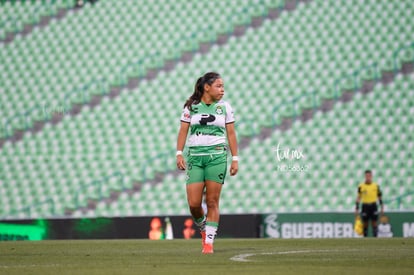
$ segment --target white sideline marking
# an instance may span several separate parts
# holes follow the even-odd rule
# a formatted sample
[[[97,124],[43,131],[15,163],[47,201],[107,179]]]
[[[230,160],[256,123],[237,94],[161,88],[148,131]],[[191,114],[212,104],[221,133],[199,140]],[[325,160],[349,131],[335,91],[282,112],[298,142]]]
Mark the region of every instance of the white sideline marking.
[[[241,254],[231,257],[230,260],[238,262],[251,262],[253,261],[246,258],[258,255],[277,255],[296,254],[316,253],[333,252],[337,252],[340,250],[295,250],[293,251],[282,251],[272,252],[252,253]]]
[[[57,267],[62,265],[56,264],[26,264],[28,265],[22,264],[20,265],[18,264],[14,265],[0,265],[0,268],[6,268],[4,269],[11,268],[22,268],[39,267]]]

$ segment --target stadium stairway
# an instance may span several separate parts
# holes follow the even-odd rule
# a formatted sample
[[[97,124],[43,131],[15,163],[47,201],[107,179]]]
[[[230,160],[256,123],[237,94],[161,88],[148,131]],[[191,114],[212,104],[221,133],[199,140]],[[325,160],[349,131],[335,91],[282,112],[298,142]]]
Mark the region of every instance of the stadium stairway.
[[[36,1],[38,2],[30,1],[0,1],[0,14],[2,15],[0,18],[0,44],[10,44],[18,35],[25,36],[32,32],[34,28],[43,28],[49,24],[51,19],[60,20],[67,14],[68,10],[73,9],[75,5],[73,0],[54,0],[51,2],[44,3],[44,1]]]
[[[242,36],[247,26],[236,26],[233,33],[221,35],[215,42],[211,43],[203,43],[200,47],[200,51],[197,53],[203,54],[207,53],[212,44],[223,45],[232,36]],[[281,11],[286,10],[291,11],[295,9],[295,5],[296,1],[277,1],[281,3],[285,3],[281,9],[278,3],[272,10],[267,13],[267,17],[271,19],[275,18],[279,15]],[[56,201],[49,196],[56,190],[45,190],[41,188],[35,193],[39,192],[40,204],[44,206],[44,211],[50,211],[46,205],[54,201]],[[94,182],[102,182],[107,183],[110,181],[117,181],[118,179],[122,179],[122,175],[115,173],[102,178],[96,178]],[[104,198],[105,197],[110,200],[116,197],[116,192],[110,193],[108,190],[111,188],[105,188],[108,189],[101,192],[97,192],[101,195],[104,194]],[[257,17],[252,19],[249,26],[255,27],[259,27],[264,18]],[[190,52],[183,56],[182,61],[189,62],[191,58],[197,52]],[[79,192],[79,202],[84,201],[89,198],[83,192]],[[60,209],[61,203],[59,207],[53,207],[57,212],[62,213],[62,207]],[[25,207],[21,213],[27,213],[27,211],[30,207]],[[115,95],[110,95],[110,97],[104,97],[108,99],[117,97]],[[93,204],[94,199],[93,197],[89,197]],[[66,192],[73,191],[68,188]],[[148,77],[148,81],[152,80]],[[48,124],[49,128],[52,124]],[[66,213],[70,213],[69,209]],[[40,168],[44,171],[44,168]],[[302,1],[305,2],[310,2],[308,1]]]
[[[380,80],[386,84],[392,82],[396,71],[392,65],[389,70],[384,70],[384,68],[375,68],[375,70],[383,70],[382,76],[378,76],[359,82],[360,80],[365,78],[360,75],[355,77],[357,71],[353,72],[348,76],[344,76],[344,80],[343,93],[339,91],[332,92],[328,99],[322,100],[320,107],[315,108],[326,112],[332,109],[336,100],[335,96],[339,96],[339,100],[345,102],[350,101],[355,90],[360,90],[365,93],[369,92],[373,87],[375,82]],[[300,113],[293,114],[281,120],[281,123],[276,128],[285,131],[291,128],[293,122],[298,118],[299,118],[305,121],[310,120],[314,111],[314,107],[312,103],[314,95],[311,95],[304,97],[311,107],[310,109],[306,109]],[[408,62],[402,62],[401,67],[398,67],[398,72],[401,71],[405,73],[409,73],[412,72],[413,65],[412,61],[412,57],[410,57]],[[262,127],[259,133],[262,138],[265,138],[272,134],[274,127]],[[152,185],[158,185],[163,179],[163,174],[159,174],[153,180],[146,181],[145,188]],[[241,148],[246,148],[252,139],[248,137],[241,139]],[[136,189],[140,191],[142,187],[138,183]],[[115,202],[119,195],[114,195],[113,198]],[[134,193],[134,190],[128,190],[127,193]],[[391,64],[394,65],[394,60],[389,59]],[[125,193],[121,192],[121,197],[125,197]],[[284,103],[280,105],[290,106],[288,104]],[[84,208],[83,211],[89,211],[88,208]],[[363,70],[358,72],[364,74]],[[168,172],[166,177],[170,178]],[[359,84],[355,85],[356,81]],[[94,207],[92,202],[92,208]]]
[[[222,194],[221,213],[239,213],[329,211],[349,211],[353,208],[358,181],[363,178],[362,171],[368,167],[374,167],[375,179],[381,185],[387,210],[409,210],[414,208],[413,171],[413,132],[414,122],[411,117],[414,111],[414,74],[412,71],[384,77],[369,88],[350,92],[345,96],[337,99],[330,110],[321,108],[312,110],[316,117],[303,119],[299,116],[287,127],[276,127],[270,135],[251,137],[252,145],[241,150],[242,170],[237,177],[228,177]],[[145,183],[139,191],[120,192],[114,200],[99,201],[93,206],[78,209],[72,213],[75,217],[86,216],[115,216],[188,214],[184,189],[185,173],[178,172],[168,173],[152,184]],[[298,160],[296,164],[311,166],[309,170],[302,173],[276,171],[276,158],[273,150],[269,154],[269,147],[275,148],[277,141],[292,148],[302,147],[307,160]],[[397,97],[396,101],[392,99],[393,95]],[[334,131],[340,134],[333,135]]]
[[[220,35],[215,42],[204,42],[200,44],[200,51],[197,52],[205,55],[213,45],[223,45],[232,36],[242,36],[247,26],[258,27],[264,19],[259,16],[255,16],[247,20],[248,24],[236,24],[234,28],[233,32]],[[54,192],[58,192],[62,191],[54,188],[47,190],[41,187],[40,187],[34,191],[38,197],[33,201],[34,196],[30,196],[28,201],[41,206],[45,212],[54,212],[62,214],[62,203],[55,207],[46,206],[57,200],[53,196]],[[270,1],[273,3],[269,3],[270,10],[265,12],[267,18],[274,19],[284,10],[291,11],[295,9],[297,1]],[[17,131],[15,135],[10,139],[0,139],[0,150],[5,142],[10,150],[10,145],[17,144],[17,141],[22,140],[25,131]],[[109,183],[109,182],[122,180],[122,176],[116,172],[103,177],[96,175],[95,182],[102,182]],[[28,131],[30,136],[40,132],[41,128],[45,125],[48,129],[53,125],[59,125],[60,117],[56,118],[58,119],[52,118],[51,123],[37,123],[35,131]],[[150,72],[146,77],[142,78],[149,81],[160,71],[169,71],[174,68],[174,64],[170,63],[164,68]],[[110,186],[104,189],[96,199],[100,199],[102,194],[110,199],[115,196],[111,192],[111,184],[107,184]],[[181,59],[174,62],[189,62],[193,55],[198,53],[193,51],[194,52],[186,52]],[[116,92],[113,88],[109,96],[105,96],[103,101],[107,103],[109,102],[104,99],[115,99],[121,90],[119,88],[115,88]],[[75,116],[80,112],[83,106],[75,105],[75,110],[72,110],[71,117]],[[93,108],[99,105],[99,99],[97,100],[92,100],[91,104],[83,105],[89,108]],[[28,200],[24,201],[19,198],[22,194],[15,193],[17,205],[20,203],[26,204]],[[30,206],[24,208],[20,215],[26,216],[28,209],[33,208]],[[138,80],[133,85],[129,80],[127,88],[136,87]],[[259,9],[256,9],[255,14],[257,15],[263,12],[259,4]],[[6,212],[10,210],[13,213],[17,212],[9,208],[10,205],[2,210]],[[84,201],[86,197],[81,192],[79,201]],[[8,188],[2,190],[5,196],[11,195],[6,189]],[[23,193],[27,191],[27,190],[22,184],[21,188]],[[6,180],[3,176],[2,179],[6,185],[7,178]],[[35,185],[42,185],[38,180]],[[16,167],[20,167],[18,163],[16,163]],[[30,170],[35,167],[29,166]],[[3,169],[1,175],[5,174]],[[65,192],[72,191],[72,190],[69,189]],[[94,196],[91,196],[92,202]],[[44,171],[43,168],[37,167]],[[310,1],[302,1],[306,3]],[[246,22],[244,18],[242,22]],[[44,165],[39,166],[44,167]]]
[[[116,196],[112,196],[115,197],[114,199],[116,200]],[[148,186],[150,185],[145,185]],[[329,107],[329,104],[328,105]],[[288,127],[287,126],[287,128],[288,128]],[[158,185],[157,184],[157,186],[158,186]]]
[[[112,100],[118,96],[122,91],[127,92],[136,88],[142,80],[152,80],[158,73],[171,71],[180,62],[189,62],[193,56],[199,53],[204,54],[208,52],[213,45],[223,45],[231,36],[241,36],[249,26],[258,27],[265,18],[275,19],[284,11],[293,11],[299,2],[307,3],[313,0],[280,0],[276,1],[258,1],[250,19],[238,19],[237,16],[244,17],[244,15],[234,13],[234,25],[231,32],[225,32],[217,34],[213,39],[206,40],[203,38],[197,42],[191,41],[195,39],[192,34],[187,41],[183,41],[187,44],[198,44],[192,46],[188,49],[183,49],[181,55],[177,58],[164,60],[160,63],[166,63],[162,66],[156,66],[148,70],[145,74],[138,77],[130,77],[126,75],[130,74],[125,72],[127,80],[120,83],[110,83],[109,90],[92,96],[90,91],[85,91],[95,85],[101,85],[96,82],[85,84],[80,89],[76,89],[73,94],[83,93],[80,97],[84,98],[89,97],[89,100],[77,100],[68,108],[65,107],[65,112],[73,116],[79,115],[84,107],[92,109],[101,104],[105,97]],[[15,115],[5,118],[0,127],[0,150],[6,141],[11,141],[13,144],[22,140],[24,135],[28,133],[33,135],[38,133],[48,124],[54,126],[60,123],[63,118],[62,114],[55,113],[46,119],[33,119],[29,116],[37,112],[33,108],[29,108]],[[119,78],[125,78],[125,75],[120,75]],[[107,83],[104,85],[106,90]]]
[[[162,174],[158,174],[150,180],[136,184],[134,188],[112,193],[111,197],[100,200],[92,201],[85,207],[74,210],[69,210],[65,213],[76,216],[89,215],[136,215],[141,208],[140,214],[161,214],[156,211],[166,211],[170,214],[180,208],[184,215],[186,210],[184,193],[179,188],[184,180],[182,173],[175,171]],[[319,120],[325,116],[329,116],[329,112],[333,110],[337,113],[341,111],[334,107],[338,104],[344,106],[344,113],[349,112],[345,106],[350,106],[355,96],[361,101],[361,95],[368,95],[379,85],[385,88],[394,85],[394,77],[397,76],[400,80],[403,75],[410,76],[413,83],[413,76],[412,63],[405,63],[400,70],[391,76],[389,72],[384,72],[376,82],[366,81],[357,89],[345,90],[341,96],[335,99],[325,99],[320,106],[310,110],[306,109],[295,117],[289,117],[273,128],[265,128],[257,135],[244,138],[245,142],[241,146],[241,151],[252,150],[250,146],[257,147],[263,142],[269,143],[269,137],[278,133],[283,133],[292,129],[292,127],[298,128],[298,123],[309,123],[317,125]],[[393,194],[394,200],[400,202],[402,197],[407,196],[404,207],[411,207],[411,197],[410,193],[400,196],[405,192],[409,192],[410,188],[400,191],[396,190],[397,186],[392,185],[385,188],[386,194]],[[337,193],[334,198],[340,201],[339,210],[346,210],[346,204],[350,204],[350,199],[354,199],[354,189],[350,189],[348,185],[341,194],[345,197],[340,199]],[[312,202],[307,210],[320,210],[325,211],[332,206],[331,202],[327,203],[322,191],[321,203]],[[250,189],[246,186],[239,186],[244,190],[237,197],[245,199],[255,192],[262,194],[263,190],[256,190]],[[223,204],[225,213],[230,210],[240,213],[246,212],[248,208],[234,205]],[[265,200],[259,208],[255,205],[255,211],[267,211],[272,204],[265,205]],[[230,194],[237,194],[238,190],[227,190],[226,200],[235,203]],[[306,186],[311,187],[318,191],[318,186],[303,178]],[[272,190],[268,190],[270,195],[284,197],[277,193],[277,187]],[[305,210],[299,205],[294,208],[291,202],[293,211]],[[386,179],[384,172],[379,172],[379,180]],[[269,180],[264,180],[265,184],[272,186]],[[399,209],[400,204],[389,206]],[[247,182],[251,181],[244,176],[243,181]],[[283,205],[281,211],[289,211]],[[229,185],[235,184],[230,177]],[[160,202],[164,203],[164,207],[159,207]],[[323,202],[325,202],[325,208],[321,208]],[[260,197],[256,197],[256,201],[260,201]],[[284,186],[289,193],[289,187]],[[361,169],[355,166],[355,170]],[[263,151],[262,156],[267,154]],[[260,170],[256,163],[255,167]],[[391,202],[392,198],[386,200]]]

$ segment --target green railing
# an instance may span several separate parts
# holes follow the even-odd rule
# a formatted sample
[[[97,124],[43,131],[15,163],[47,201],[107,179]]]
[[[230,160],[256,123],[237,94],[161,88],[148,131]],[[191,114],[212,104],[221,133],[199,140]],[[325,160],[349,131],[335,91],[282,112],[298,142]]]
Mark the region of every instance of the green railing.
[[[333,98],[338,99],[341,94],[343,90],[351,91],[355,92],[362,88],[363,82],[365,80],[369,80],[377,82],[381,75],[380,69],[377,63],[373,63],[373,64],[359,68],[352,73],[339,78],[334,82],[334,90]]]
[[[414,42],[410,44],[402,47],[401,47],[394,51],[393,57],[394,65],[394,73],[398,72],[399,68],[401,68],[403,63],[405,63],[414,62]]]
[[[414,195],[414,190],[401,195],[395,197],[391,199],[386,200],[382,201],[387,205],[391,205],[394,201],[395,203],[395,209],[399,209],[401,208],[401,204],[403,200],[404,199],[409,196]]]
[[[299,116],[303,109],[307,109],[314,110],[318,108],[317,99],[317,91],[311,91],[298,96],[292,99],[285,101],[278,105],[273,108],[272,113],[272,126],[274,127],[282,123],[283,118],[291,118],[295,119]],[[305,107],[303,104],[304,100],[307,103]]]

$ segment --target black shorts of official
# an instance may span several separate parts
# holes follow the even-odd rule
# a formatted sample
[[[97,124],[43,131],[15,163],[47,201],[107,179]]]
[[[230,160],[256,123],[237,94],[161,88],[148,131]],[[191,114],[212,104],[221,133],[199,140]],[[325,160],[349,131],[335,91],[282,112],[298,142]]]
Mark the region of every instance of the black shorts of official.
[[[377,221],[378,219],[378,211],[377,204],[375,203],[372,203],[368,204],[362,204],[362,206],[361,217],[362,221],[370,221],[368,220]]]

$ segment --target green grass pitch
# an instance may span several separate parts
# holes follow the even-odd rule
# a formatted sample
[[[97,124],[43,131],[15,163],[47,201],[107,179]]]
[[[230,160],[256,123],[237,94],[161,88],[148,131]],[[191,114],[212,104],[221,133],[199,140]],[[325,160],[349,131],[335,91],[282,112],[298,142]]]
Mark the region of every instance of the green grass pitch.
[[[414,274],[414,239],[406,238],[378,239],[370,238],[362,239],[292,239],[288,240],[270,239],[217,239],[215,245],[215,253],[211,255],[201,255],[201,240],[164,240],[160,241],[138,240],[102,240],[68,241],[4,242],[0,243],[0,274],[155,274],[316,274],[400,274]]]

